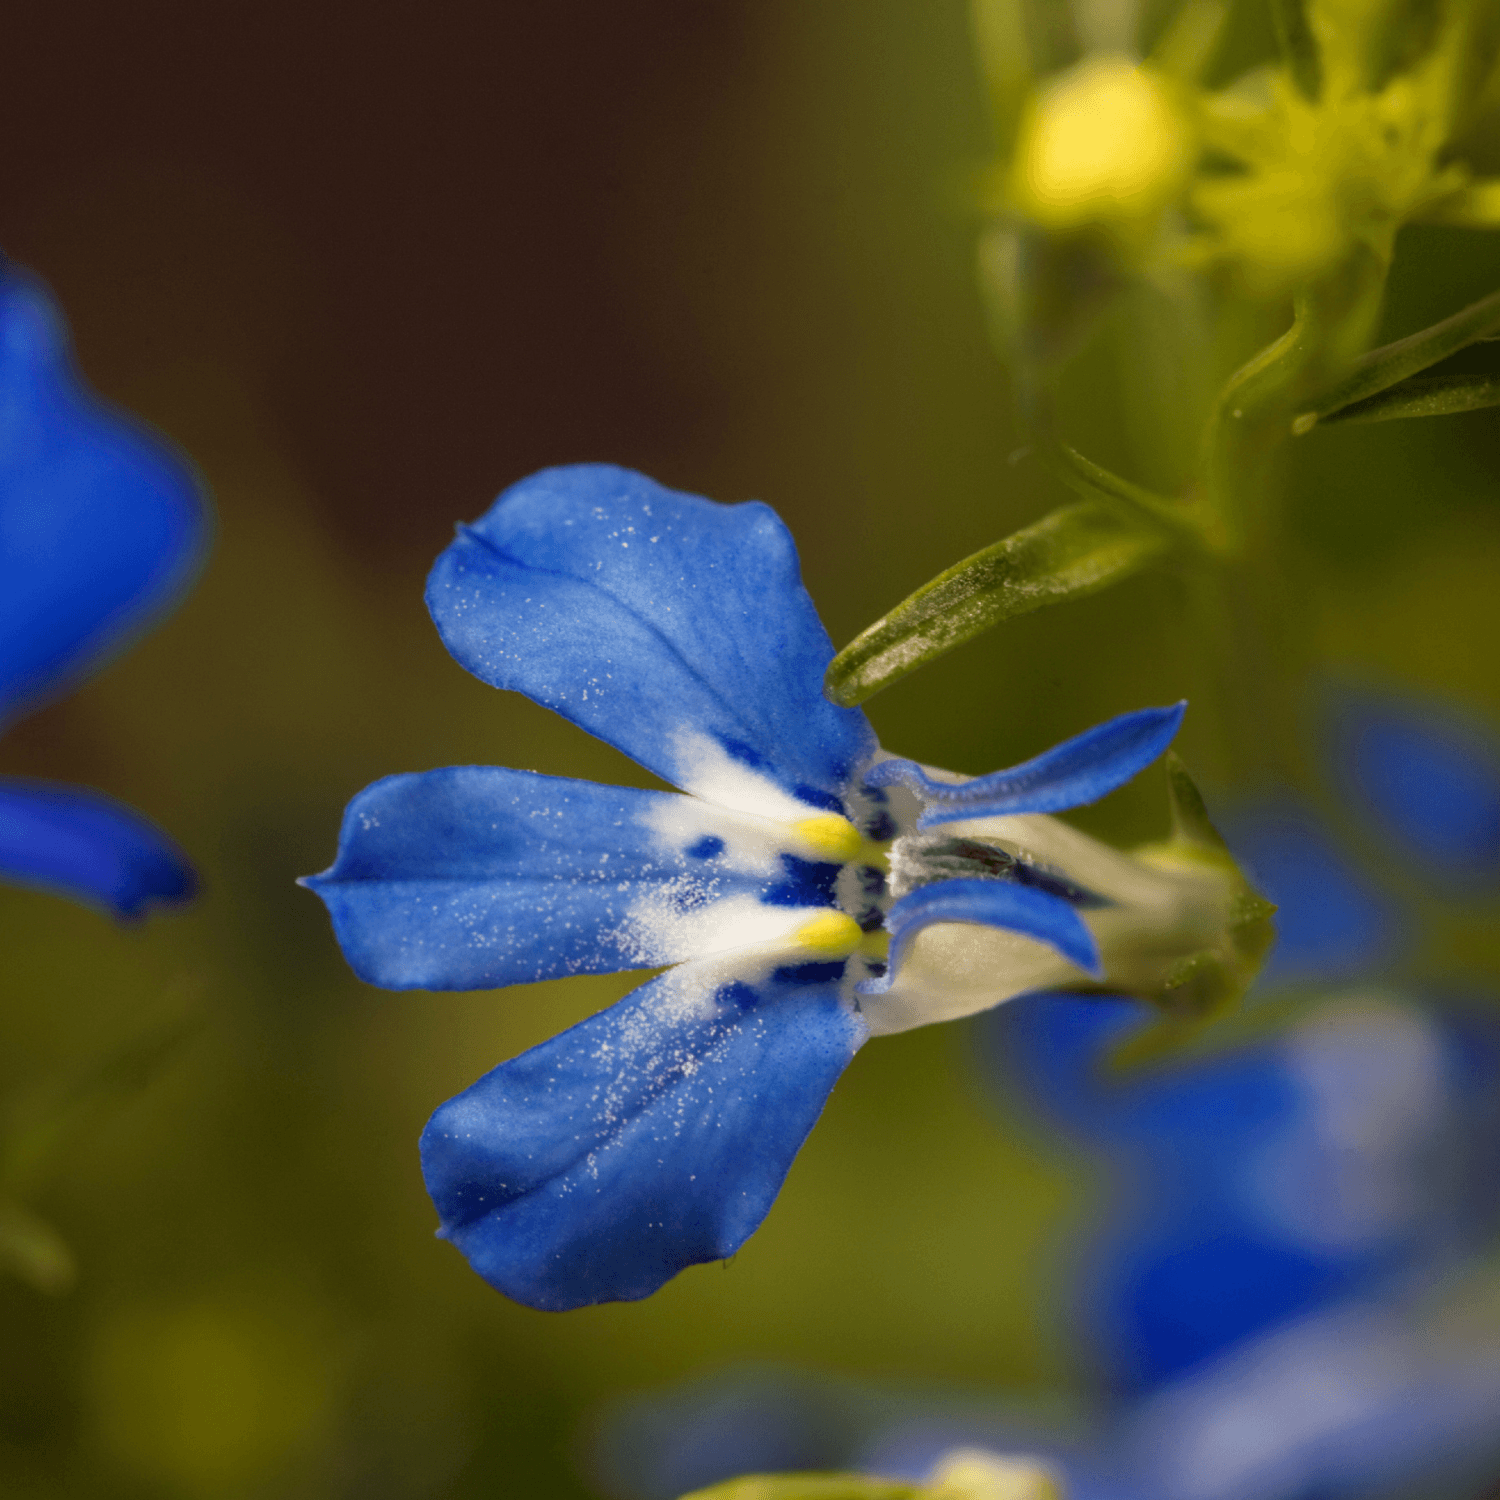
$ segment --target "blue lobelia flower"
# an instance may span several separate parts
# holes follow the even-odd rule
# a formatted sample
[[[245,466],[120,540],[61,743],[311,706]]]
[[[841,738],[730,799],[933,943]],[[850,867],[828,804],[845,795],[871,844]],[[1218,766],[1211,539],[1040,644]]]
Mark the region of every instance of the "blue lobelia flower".
[[[192,470],[164,441],[92,395],[74,368],[62,313],[41,283],[0,259],[0,730],[96,668],[178,598],[190,581],[207,536],[204,505]],[[48,782],[0,777],[0,878],[106,908],[120,918],[136,917],[152,902],[173,902],[191,895],[194,875],[181,852],[161,830],[135,812],[100,793]]]
[[[377,781],[349,804],[334,867],[307,882],[327,904],[343,952],[363,979],[392,988],[476,989],[578,974],[676,965],[602,1013],[493,1071],[436,1112],[422,1139],[423,1169],[446,1235],[493,1286],[547,1310],[649,1295],[685,1266],[731,1255],[760,1223],[834,1083],[866,1037],[982,1010],[1030,987],[1104,980],[1123,988],[1158,982],[1173,962],[1223,939],[1234,883],[1215,868],[1131,859],[1045,815],[1100,798],[1160,755],[1180,723],[1182,706],[1126,714],[1012,770],[970,780],[885,755],[860,711],[833,706],[820,691],[832,647],[801,581],[792,539],[766,505],[721,506],[612,466],[549,469],[516,485],[441,555],[428,581],[428,608],[449,651],[485,683],[522,692],[619,748],[683,792],[609,787],[503,768],[459,767]]]

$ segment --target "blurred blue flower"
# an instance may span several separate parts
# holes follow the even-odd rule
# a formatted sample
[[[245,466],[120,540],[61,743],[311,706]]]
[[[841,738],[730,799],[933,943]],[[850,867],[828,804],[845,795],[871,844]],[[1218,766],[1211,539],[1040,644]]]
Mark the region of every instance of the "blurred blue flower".
[[[1278,908],[1280,938],[1252,1005],[1268,1003],[1277,987],[1302,999],[1298,1021],[1245,1044],[1162,1071],[1113,1072],[1106,1058],[1143,1019],[1131,1001],[1082,1001],[1057,994],[1029,996],[980,1024],[978,1042],[1008,1099],[1023,1095],[1100,1157],[1111,1196],[1099,1232],[1079,1257],[1076,1324],[1114,1387],[1140,1390],[1181,1374],[1242,1340],[1346,1298],[1390,1294],[1413,1279],[1435,1279],[1482,1245],[1500,1221],[1500,1020],[1493,999],[1388,977],[1413,946],[1420,917],[1402,887],[1415,869],[1426,900],[1445,890],[1466,897],[1500,884],[1500,760],[1488,735],[1447,706],[1347,690],[1332,696],[1327,712],[1330,780],[1354,812],[1350,837],[1376,854],[1367,868],[1303,801],[1284,796],[1245,803],[1222,822],[1231,845]]]
[[[1271,1038],[1149,1078],[1110,1075],[1102,1064],[1112,1045],[1140,1024],[1135,1005],[1105,1000],[1090,1006],[1056,995],[1023,997],[1006,1022],[986,1022],[989,1044],[1004,1051],[1005,1087],[1027,1088],[1053,1119],[1086,1140],[1106,1165],[1102,1225],[1078,1255],[1070,1320],[1115,1390],[1141,1390],[1182,1374],[1247,1337],[1347,1297],[1391,1291],[1416,1278],[1436,1278],[1480,1246],[1497,1221],[1496,1103],[1500,1103],[1500,1028],[1478,1010],[1413,1005],[1392,992],[1373,987],[1345,990]]]
[[[1056,1399],[1021,1401],[1014,1392],[884,1386],[793,1371],[751,1368],[609,1403],[595,1418],[582,1454],[592,1484],[614,1500],[667,1500],[738,1475],[791,1469],[860,1472],[893,1480],[922,1481],[954,1449],[977,1448],[1033,1460],[1060,1476],[1065,1500],[1393,1500],[1474,1500],[1500,1475],[1500,1281],[1493,1266],[1469,1266],[1445,1283],[1381,1300],[1354,1299],[1257,1333],[1139,1397],[1092,1407],[1061,1408]]]
[[[721,506],[607,465],[549,470],[518,483],[441,555],[428,582],[428,608],[450,652],[485,683],[519,691],[606,740],[688,794],[610,787],[500,768],[461,767],[377,781],[349,804],[334,867],[308,881],[327,904],[344,953],[362,978],[393,988],[478,989],[567,975],[677,965],[605,1011],[495,1070],[437,1111],[422,1137],[423,1170],[446,1235],[492,1285],[518,1300],[549,1310],[649,1295],[685,1266],[731,1255],[760,1223],[834,1083],[867,1036],[972,1012],[1026,989],[1107,972],[1111,933],[1131,931],[1138,898],[1179,914],[1197,948],[1222,927],[1229,897],[1223,877],[1151,871],[1042,815],[1099,798],[1159,756],[1180,723],[1182,706],[1123,715],[1015,769],[969,781],[883,755],[862,712],[834,706],[820,690],[832,647],[802,584],[790,534],[766,505]]]
[[[180,596],[190,581],[206,539],[205,509],[192,470],[163,440],[91,395],[73,366],[64,319],[41,283],[0,258],[0,730],[72,685],[123,647]],[[0,777],[0,878],[105,908],[123,919],[139,915],[150,903],[184,900],[193,890],[193,872],[174,843],[154,824],[104,794],[55,783]]]
[[[837,1453],[835,1463],[894,1478],[919,1478],[956,1445],[1035,1455],[1064,1476],[1067,1500],[1380,1500],[1421,1495],[1422,1500],[1468,1500],[1491,1492],[1500,1467],[1500,1284],[1491,1266],[1469,1269],[1442,1287],[1380,1300],[1357,1299],[1278,1326],[1232,1347],[1191,1372],[1081,1424],[1047,1433],[998,1400],[988,1417],[929,1401],[868,1425],[855,1453]]]
[[[1329,776],[1371,828],[1380,845],[1405,857],[1425,880],[1457,898],[1500,888],[1500,749],[1492,729],[1445,700],[1347,689],[1333,694],[1328,713],[1327,756]]]

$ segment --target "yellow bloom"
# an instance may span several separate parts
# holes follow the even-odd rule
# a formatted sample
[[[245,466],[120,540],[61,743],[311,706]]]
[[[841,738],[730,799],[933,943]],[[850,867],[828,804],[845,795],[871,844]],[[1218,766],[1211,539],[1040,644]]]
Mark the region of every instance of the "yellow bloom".
[[[1045,85],[1030,101],[1023,115],[1008,195],[1022,213],[1047,228],[1064,231],[1095,225],[1124,230],[1149,224],[1182,189],[1192,165],[1192,136],[1167,88],[1149,71],[1118,55],[1089,56]]]

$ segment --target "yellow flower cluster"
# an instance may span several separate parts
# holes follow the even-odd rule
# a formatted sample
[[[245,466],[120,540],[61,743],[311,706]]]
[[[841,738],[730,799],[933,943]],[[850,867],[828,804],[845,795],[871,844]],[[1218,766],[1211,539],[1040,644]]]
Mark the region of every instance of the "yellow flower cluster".
[[[1500,223],[1500,183],[1477,182],[1453,150],[1455,139],[1487,106],[1500,104],[1500,76],[1494,65],[1496,18],[1493,0],[1445,0],[1421,13],[1388,0],[1307,0],[1301,53],[1278,65],[1258,67],[1223,90],[1204,90],[1154,58],[1139,64],[1123,54],[1091,55],[1033,87],[1020,110],[1014,145],[997,197],[1003,210],[1054,234],[1101,234],[1129,255],[1153,254],[1195,267],[1225,267],[1251,295],[1280,296],[1337,268],[1362,248],[1388,262],[1396,231],[1419,217],[1472,224]]]
[[[1203,145],[1225,161],[1228,169],[1198,174],[1190,201],[1206,231],[1199,243],[1203,256],[1232,264],[1251,291],[1275,294],[1312,280],[1366,247],[1386,263],[1401,224],[1431,213],[1466,190],[1471,176],[1462,164],[1443,159],[1462,110],[1470,25],[1475,5],[1452,3],[1431,46],[1412,68],[1382,79],[1372,53],[1382,7],[1367,0],[1313,0],[1308,12],[1319,63],[1316,90],[1312,98],[1285,67],[1257,71],[1227,90],[1204,97],[1199,115]]]

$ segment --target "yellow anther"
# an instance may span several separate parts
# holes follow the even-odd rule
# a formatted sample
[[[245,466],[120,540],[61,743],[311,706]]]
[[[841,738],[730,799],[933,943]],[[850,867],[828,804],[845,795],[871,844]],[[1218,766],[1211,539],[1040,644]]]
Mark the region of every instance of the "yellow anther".
[[[826,814],[800,820],[792,824],[793,831],[806,843],[828,858],[842,863],[853,859],[862,848],[863,840],[859,832],[849,820],[836,814]]]
[[[801,946],[832,957],[847,956],[859,946],[862,934],[856,922],[845,913],[831,911],[807,921],[793,933],[793,939]]]

